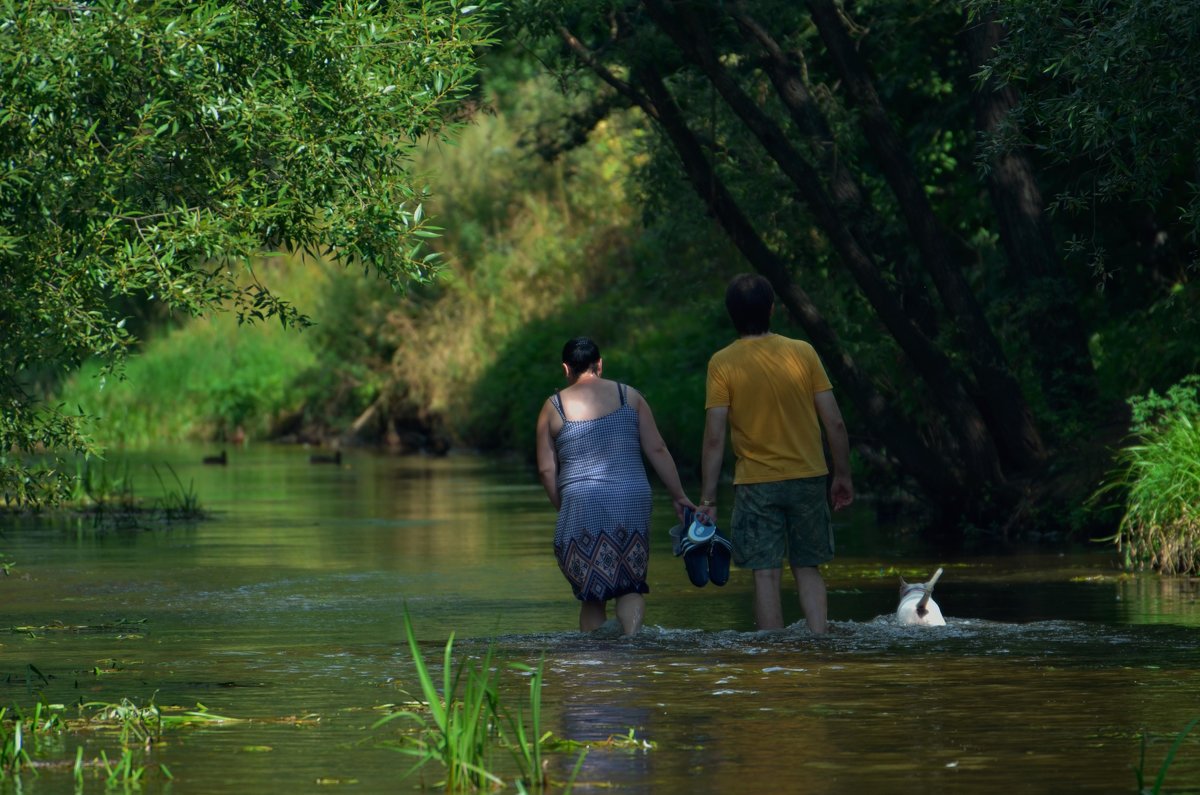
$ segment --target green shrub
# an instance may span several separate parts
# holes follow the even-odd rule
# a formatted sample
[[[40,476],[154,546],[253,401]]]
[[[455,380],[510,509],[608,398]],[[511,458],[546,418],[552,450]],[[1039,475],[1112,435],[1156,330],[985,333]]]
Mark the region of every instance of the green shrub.
[[[101,445],[144,446],[178,441],[222,439],[241,425],[249,436],[266,437],[274,418],[303,402],[303,387],[295,376],[309,369],[316,360],[309,337],[314,329],[301,331],[274,324],[239,324],[232,314],[193,321],[150,339],[139,354],[130,358],[120,379],[105,375],[101,362],[88,362],[63,388],[58,398],[68,406],[77,407],[98,420],[93,430]],[[273,265],[280,292],[294,301],[297,294],[307,307],[316,303],[304,295],[325,282],[325,272],[321,265],[290,262]]]
[[[1108,488],[1118,487],[1127,490],[1124,514],[1114,538],[1127,568],[1152,568],[1164,574],[1189,573],[1200,569],[1200,375],[1190,375],[1161,395],[1152,392],[1130,399],[1136,443],[1124,448],[1118,456],[1119,472]]]

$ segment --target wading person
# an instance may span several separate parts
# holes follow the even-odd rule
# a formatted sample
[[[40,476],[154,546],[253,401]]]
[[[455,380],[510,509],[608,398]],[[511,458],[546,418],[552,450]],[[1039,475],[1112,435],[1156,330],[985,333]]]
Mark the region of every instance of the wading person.
[[[570,339],[562,350],[562,367],[568,386],[546,400],[537,421],[537,457],[541,482],[558,513],[554,541],[556,560],[580,602],[579,629],[586,632],[599,628],[607,619],[607,602],[615,599],[617,616],[626,635],[635,634],[642,626],[648,562],[651,492],[642,458],[643,452],[668,490],[681,522],[684,508],[696,507],[683,493],[675,464],[659,432],[647,401],[633,388],[601,377],[603,364],[597,345],[586,337]]]
[[[740,338],[710,357],[706,382],[706,423],[702,454],[701,510],[715,519],[717,488],[722,466],[727,425],[736,457],[731,528],[734,564],[754,571],[755,617],[758,630],[783,627],[780,592],[783,558],[789,561],[808,628],[815,634],[827,631],[827,595],[819,567],[833,558],[834,548],[829,499],[835,510],[848,506],[853,500],[847,431],[824,368],[811,344],[769,332],[775,294],[768,281],[758,274],[741,274],[729,282],[725,298],[727,311]],[[827,484],[828,469],[822,445],[821,426],[825,429],[832,460],[832,481]]]

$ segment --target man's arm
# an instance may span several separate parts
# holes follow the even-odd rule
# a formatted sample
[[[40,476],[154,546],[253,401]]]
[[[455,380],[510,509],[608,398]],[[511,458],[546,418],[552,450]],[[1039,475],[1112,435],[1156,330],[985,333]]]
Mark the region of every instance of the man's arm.
[[[831,389],[814,394],[814,405],[824,428],[831,452],[833,468],[831,487],[831,496],[834,510],[838,510],[851,505],[854,495],[849,463],[849,448],[848,435],[840,409]]]
[[[700,495],[701,504],[698,510],[715,520],[716,514],[715,506],[717,490],[723,462],[728,414],[728,406],[719,406],[707,409],[705,431],[702,452],[702,485]]]

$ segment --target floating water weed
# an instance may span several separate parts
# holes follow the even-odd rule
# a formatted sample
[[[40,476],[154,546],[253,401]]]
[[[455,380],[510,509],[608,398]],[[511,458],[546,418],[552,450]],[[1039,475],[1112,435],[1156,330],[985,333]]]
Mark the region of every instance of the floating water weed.
[[[28,770],[37,776],[38,767],[47,765],[47,756],[60,758],[66,754],[65,739],[70,734],[90,734],[98,730],[114,730],[119,737],[120,751],[113,757],[104,749],[90,762],[85,759],[83,746],[76,746],[71,769],[77,792],[82,788],[86,770],[90,767],[103,771],[108,789],[137,790],[147,771],[155,768],[168,779],[174,778],[166,765],[146,766],[146,756],[168,728],[197,724],[236,722],[235,719],[209,713],[202,704],[193,709],[160,708],[152,702],[142,707],[127,698],[119,702],[90,702],[79,705],[80,718],[67,718],[65,705],[38,702],[29,715],[14,707],[0,708],[0,782]],[[68,762],[48,764],[65,767]]]
[[[649,751],[657,747],[656,742],[636,737],[635,729],[630,728],[627,734],[623,735],[616,734],[610,735],[603,741],[581,741],[558,738],[549,733],[543,738],[543,744],[547,749],[559,751],[570,751],[595,747],[618,750],[639,751]]]
[[[1190,732],[1200,723],[1200,716],[1189,722],[1177,735],[1166,755],[1160,767],[1154,783],[1151,787],[1147,788],[1144,781],[1146,746],[1147,748],[1147,736],[1144,732],[1141,738],[1140,755],[1139,762],[1134,768],[1139,795],[1158,795],[1162,792],[1162,788],[1168,771],[1176,756]]]

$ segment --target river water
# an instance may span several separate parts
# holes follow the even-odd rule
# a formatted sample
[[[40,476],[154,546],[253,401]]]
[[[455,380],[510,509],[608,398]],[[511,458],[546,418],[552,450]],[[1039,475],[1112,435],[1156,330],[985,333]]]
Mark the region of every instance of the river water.
[[[798,623],[779,633],[752,632],[750,578],[737,570],[725,588],[691,586],[666,534],[674,520],[661,490],[657,495],[645,632],[625,640],[607,628],[587,637],[576,632],[577,607],[550,551],[554,514],[530,469],[475,456],[393,457],[352,450],[339,465],[311,465],[308,450],[259,445],[230,451],[228,466],[204,466],[195,447],[112,457],[111,472],[128,470],[140,494],[153,495],[168,463],[214,515],[200,523],[138,530],[95,529],[87,522],[23,521],[3,527],[0,549],[15,565],[0,586],[0,681],[0,706],[130,700],[209,710],[243,722],[174,730],[145,759],[168,766],[174,780],[150,773],[141,791],[183,793],[411,790],[440,780],[436,768],[398,783],[411,760],[380,746],[389,729],[371,729],[374,720],[418,690],[402,624],[407,606],[427,661],[436,665],[452,632],[457,655],[482,656],[493,643],[498,661],[545,665],[543,722],[557,737],[592,743],[573,790],[637,793],[1135,792],[1142,737],[1149,786],[1177,733],[1200,713],[1200,608],[1196,580],[1120,576],[1110,549],[1098,544],[1063,550],[937,555],[900,531],[876,525],[865,507],[838,516],[838,559],[826,568],[832,632],[818,639],[804,630],[792,587],[785,592],[785,620]],[[900,628],[894,622],[898,576],[926,580],[939,565],[945,568],[936,596],[949,625],[933,629]],[[1200,791],[1200,730],[1185,742],[1166,774],[1164,792]],[[0,793],[73,792],[70,770],[50,767],[0,783]],[[74,743],[91,759],[114,740],[100,733],[70,740],[59,756],[74,759]],[[550,775],[561,783],[569,778],[575,755],[551,754]],[[501,692],[518,698],[528,681],[504,667]],[[630,731],[653,747],[603,744]],[[103,780],[87,779],[86,791],[103,789]]]

